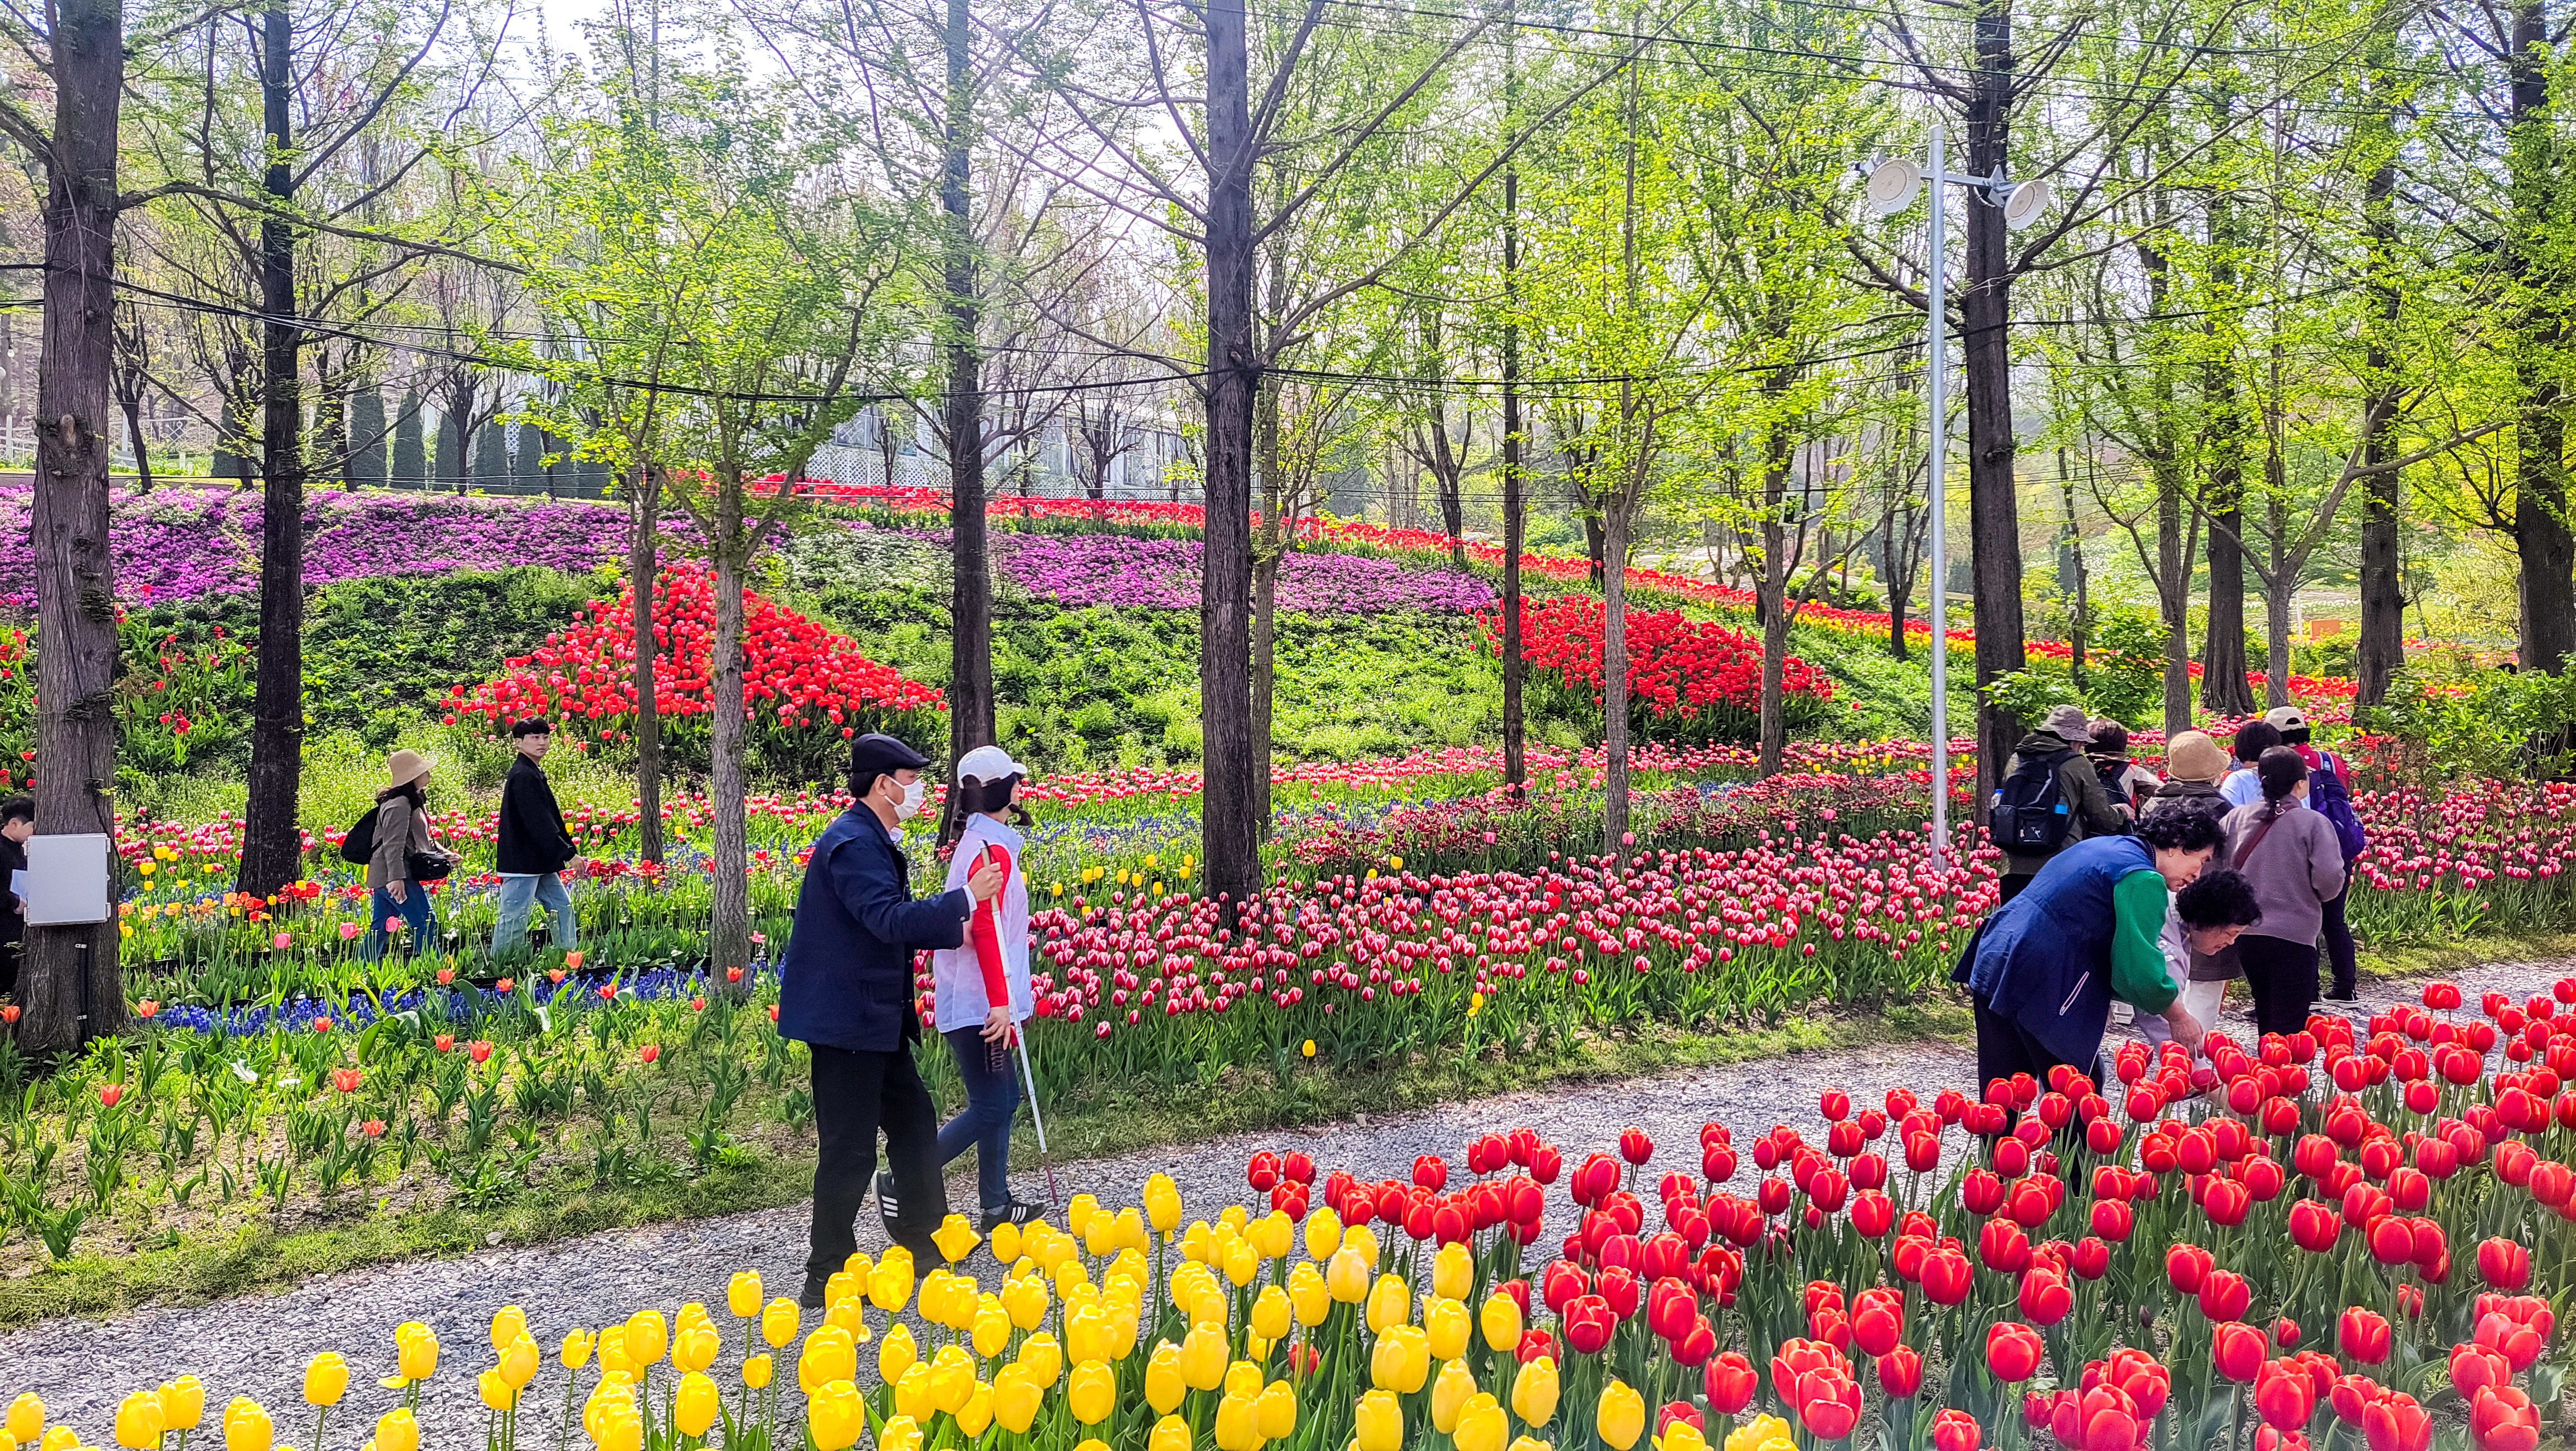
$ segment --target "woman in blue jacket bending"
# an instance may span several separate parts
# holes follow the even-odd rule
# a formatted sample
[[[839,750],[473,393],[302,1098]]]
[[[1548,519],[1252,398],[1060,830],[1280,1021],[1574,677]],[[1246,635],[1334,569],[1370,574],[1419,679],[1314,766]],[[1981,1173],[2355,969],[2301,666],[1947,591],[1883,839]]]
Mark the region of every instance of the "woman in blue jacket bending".
[[[2159,943],[2169,898],[2198,877],[2224,838],[2217,814],[2177,809],[2151,813],[2139,821],[2135,835],[2086,838],[2053,856],[2024,891],[1985,919],[1952,976],[1969,989],[1977,1032],[1980,1084],[2025,1073],[2045,1084],[2049,1070],[2062,1063],[2093,1071],[2114,997],[2166,1019],[2174,1038],[2196,1053],[2206,1030],[2181,1004]]]

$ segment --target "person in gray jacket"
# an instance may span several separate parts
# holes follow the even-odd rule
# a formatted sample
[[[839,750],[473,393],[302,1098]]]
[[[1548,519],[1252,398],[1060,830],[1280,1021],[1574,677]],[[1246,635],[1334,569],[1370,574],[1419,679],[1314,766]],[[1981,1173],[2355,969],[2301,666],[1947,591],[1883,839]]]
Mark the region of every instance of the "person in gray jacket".
[[[2318,937],[2322,928],[2324,904],[2343,890],[2347,872],[2332,823],[2303,804],[2309,790],[2307,765],[2294,749],[2275,745],[2263,751],[2255,763],[2264,796],[2261,804],[2236,807],[2225,819],[2232,865],[2252,886],[2262,919],[2237,940],[2238,954],[2255,1002],[2258,1032],[2290,1034],[2304,1029],[2317,995]]]

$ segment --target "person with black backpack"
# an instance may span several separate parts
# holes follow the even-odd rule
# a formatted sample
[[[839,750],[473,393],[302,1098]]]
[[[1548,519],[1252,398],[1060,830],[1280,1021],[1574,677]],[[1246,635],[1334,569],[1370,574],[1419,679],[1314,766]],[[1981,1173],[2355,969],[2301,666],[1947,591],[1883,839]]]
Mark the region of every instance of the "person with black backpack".
[[[2323,906],[2322,933],[2331,969],[2331,984],[2325,996],[2327,1001],[2357,1001],[2357,951],[2346,917],[2351,866],[2367,848],[2367,836],[2350,798],[2351,771],[2344,759],[2311,745],[2311,727],[2302,710],[2294,705],[2267,710],[2264,719],[2281,732],[2282,743],[2297,751],[2310,770],[2307,804],[2332,824],[2347,870],[2346,886]]]
[[[382,957],[393,922],[407,926],[411,943],[417,944],[429,938],[436,924],[428,898],[428,883],[444,879],[461,858],[431,843],[426,824],[425,787],[431,764],[417,751],[402,749],[391,754],[387,766],[388,784],[376,794],[376,806],[355,824],[343,844],[343,859],[365,861],[371,901],[371,926],[361,955],[370,962]]]
[[[2093,742],[2093,725],[2080,705],[2066,704],[2053,707],[2041,725],[2019,744],[1990,803],[1990,828],[1994,844],[2005,852],[2005,867],[1997,906],[2012,901],[2062,848],[2089,837],[2122,834],[2128,831],[2133,814],[2111,799],[2087,754]]]

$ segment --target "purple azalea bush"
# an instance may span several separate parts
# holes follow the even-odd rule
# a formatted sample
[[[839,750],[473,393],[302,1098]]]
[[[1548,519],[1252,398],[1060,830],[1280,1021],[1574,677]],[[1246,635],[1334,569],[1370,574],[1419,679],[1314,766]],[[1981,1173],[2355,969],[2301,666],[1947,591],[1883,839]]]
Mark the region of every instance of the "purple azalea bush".
[[[384,575],[436,574],[537,564],[580,574],[625,557],[626,515],[617,507],[583,503],[400,492],[313,490],[307,498],[305,579],[313,587]],[[256,590],[263,507],[256,491],[168,487],[138,499],[119,493],[113,504],[111,531],[118,598],[131,605],[163,603]],[[29,534],[30,488],[0,489],[0,605],[29,610],[34,604],[33,561]]]
[[[1005,531],[992,535],[995,572],[1007,584],[1071,607],[1098,605],[1198,609],[1203,546],[1199,541],[1106,534],[1061,534]],[[1456,614],[1493,606],[1495,590],[1481,579],[1452,569],[1421,569],[1391,559],[1334,553],[1291,552],[1282,563],[1277,602],[1280,609],[1318,613],[1368,613],[1409,610]]]

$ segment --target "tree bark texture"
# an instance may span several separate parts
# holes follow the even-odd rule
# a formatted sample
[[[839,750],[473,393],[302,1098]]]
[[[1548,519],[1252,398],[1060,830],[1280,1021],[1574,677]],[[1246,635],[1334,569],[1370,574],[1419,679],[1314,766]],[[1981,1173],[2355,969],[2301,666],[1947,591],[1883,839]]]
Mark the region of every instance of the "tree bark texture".
[[[1972,201],[1965,207],[1966,280],[1959,299],[1967,415],[1976,680],[1979,689],[1976,815],[1979,822],[2023,725],[1984,693],[1996,679],[2025,666],[2021,546],[2015,480],[2016,446],[2012,413],[2009,342],[2011,270],[2002,208]],[[1968,169],[1988,177],[2009,161],[2015,65],[2010,0],[1980,0],[1973,23],[1975,62],[1966,129]],[[1947,588],[1947,579],[1935,578],[1933,588]]]
[[[2402,306],[2398,275],[2395,200],[2397,173],[2393,108],[2378,108],[2372,117],[2372,141],[2384,149],[2366,184],[2364,209],[2369,271],[2364,376],[2376,392],[2364,415],[2375,421],[2362,453],[2365,466],[2383,465],[2397,456],[2395,434],[2396,396],[2401,388],[2396,349]],[[2359,571],[2360,617],[2356,654],[2356,708],[2385,704],[2392,676],[2403,663],[2403,588],[2400,540],[2403,470],[2379,467],[2363,481]],[[2383,18],[2381,35],[2370,51],[2373,90],[2387,86],[2395,60],[2395,24]]]
[[[2511,259],[2521,293],[2517,373],[2520,407],[2513,530],[2520,568],[2521,667],[2560,674],[2576,641],[2576,542],[2567,519],[2565,392],[2559,380],[2557,353],[2566,345],[2564,280],[2553,263],[2560,220],[2553,214],[2561,165],[2549,94],[2550,18],[2545,0],[2526,0],[2512,9],[2513,43],[2508,65],[2511,125],[2508,158],[2515,236]]]
[[[711,785],[715,868],[710,877],[711,895],[710,967],[715,972],[748,964],[750,957],[747,858],[747,819],[744,759],[746,729],[742,640],[744,623],[743,564],[737,553],[747,533],[739,500],[740,484],[730,483],[725,491],[733,497],[718,515],[723,541],[714,549],[716,621],[710,648]]]
[[[1501,496],[1503,555],[1501,590],[1502,628],[1501,654],[1504,779],[1507,786],[1519,787],[1526,782],[1526,740],[1520,559],[1525,533],[1523,494],[1524,425],[1519,387],[1521,360],[1517,312],[1518,231],[1517,227],[1517,169],[1506,169],[1503,180],[1504,216],[1502,248],[1506,311],[1502,342],[1502,385]]]
[[[1265,377],[1256,393],[1254,426],[1256,491],[1261,519],[1253,561],[1249,667],[1250,735],[1256,759],[1251,781],[1253,817],[1260,836],[1268,837],[1273,788],[1268,768],[1275,690],[1276,591],[1287,545],[1281,449],[1280,389],[1277,377]]]
[[[2244,636],[2243,494],[2246,446],[2244,426],[2232,347],[2215,347],[2203,373],[2203,412],[2207,458],[2202,505],[2207,518],[2207,612],[2202,658],[2201,702],[2206,709],[2223,717],[2253,714]],[[2229,209],[2223,197],[2213,197],[2209,209],[2210,276],[2214,292],[2223,299],[2233,295],[2236,274],[2228,251],[2236,242]],[[2213,335],[2228,322],[2214,316],[2207,326]]]
[[[1223,897],[1228,921],[1260,883],[1249,682],[1250,522],[1254,400],[1262,366],[1255,347],[1251,283],[1255,263],[1251,187],[1255,148],[1250,116],[1244,0],[1212,0],[1206,11],[1207,46],[1205,124],[1209,168],[1206,237],[1210,379],[1207,383],[1201,681],[1204,785],[1202,826],[1206,892]]]
[[[988,530],[980,351],[977,335],[980,311],[970,191],[974,119],[968,0],[948,0],[946,38],[946,108],[942,183],[944,303],[948,371],[944,419],[952,497],[952,662],[949,695],[949,763],[977,747],[993,743],[995,720],[991,658],[992,598],[987,539]],[[955,827],[955,797],[951,791],[943,808],[942,839]]]
[[[634,639],[633,686],[636,699],[635,734],[640,857],[648,864],[660,865],[665,850],[662,811],[662,755],[656,679],[659,642],[654,623],[654,602],[659,589],[658,530],[661,502],[661,478],[650,463],[639,461],[634,466],[635,480],[630,501],[629,577],[632,586],[631,625]]]
[[[1602,513],[1606,555],[1603,588],[1605,603],[1602,673],[1605,773],[1604,853],[1614,855],[1622,851],[1629,828],[1629,700],[1624,567],[1628,548],[1630,491],[1622,486],[1609,495]]]
[[[37,452],[31,523],[38,613],[36,823],[41,834],[112,833],[114,812],[106,793],[116,779],[118,728],[112,691],[117,651],[109,509],[114,233],[117,216],[118,121],[124,75],[123,13],[118,0],[60,0],[53,11],[54,115],[42,213],[46,267],[37,396]],[[27,928],[16,1039],[22,1050],[47,1055],[75,1049],[83,1033],[79,945],[92,944],[87,983],[89,1036],[122,1032],[127,1018],[115,929],[101,927]]]
[[[302,876],[302,838],[297,817],[304,726],[302,659],[305,464],[300,369],[301,332],[295,325],[295,238],[292,225],[274,210],[260,224],[263,366],[262,470],[263,484],[259,633],[243,850],[237,878],[239,891],[259,897],[271,894]],[[262,190],[274,208],[292,205],[292,16],[280,3],[262,15],[261,69],[265,127],[271,155]]]

